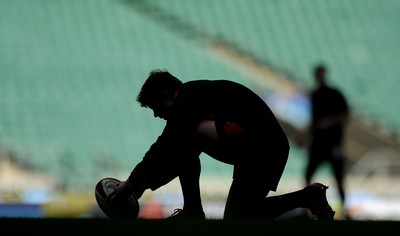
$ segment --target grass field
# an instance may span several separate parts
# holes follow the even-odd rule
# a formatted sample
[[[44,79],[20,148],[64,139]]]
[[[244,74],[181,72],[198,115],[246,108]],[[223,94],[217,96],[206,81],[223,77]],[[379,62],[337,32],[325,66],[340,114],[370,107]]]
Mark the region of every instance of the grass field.
[[[90,233],[99,233],[102,235],[106,235],[110,234],[115,235],[147,235],[252,235],[276,235],[278,234],[287,235],[295,233],[295,235],[320,235],[363,234],[370,235],[379,234],[383,232],[392,232],[398,229],[400,222],[396,221],[331,221],[327,222],[321,221],[297,220],[277,220],[273,221],[257,220],[185,220],[181,221],[159,220],[91,219],[70,219],[66,218],[48,219],[14,218],[1,218],[0,223],[2,230],[12,233],[24,232],[46,234],[44,233],[61,234],[71,233],[75,235],[82,235]]]

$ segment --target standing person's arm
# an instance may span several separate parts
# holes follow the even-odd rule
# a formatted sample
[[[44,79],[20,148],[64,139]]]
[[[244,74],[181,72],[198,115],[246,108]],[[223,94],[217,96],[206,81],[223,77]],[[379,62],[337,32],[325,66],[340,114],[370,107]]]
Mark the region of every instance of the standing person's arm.
[[[333,109],[337,110],[336,111],[332,116],[325,117],[321,119],[317,122],[316,123],[318,129],[325,129],[330,127],[334,125],[345,125],[348,121],[350,116],[349,111],[349,107],[347,102],[343,94],[336,90],[336,94],[334,93],[336,96],[336,105]]]
[[[349,116],[348,112],[346,111],[343,112],[329,117],[326,117],[321,119],[315,124],[316,128],[321,129],[326,129],[334,125],[339,124],[343,124],[347,123]]]

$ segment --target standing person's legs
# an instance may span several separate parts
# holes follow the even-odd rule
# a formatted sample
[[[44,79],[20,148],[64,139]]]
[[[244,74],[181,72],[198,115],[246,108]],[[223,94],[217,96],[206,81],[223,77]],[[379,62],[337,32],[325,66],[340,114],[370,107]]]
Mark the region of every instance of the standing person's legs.
[[[336,146],[335,146],[331,152],[330,163],[332,168],[339,192],[340,198],[341,200],[343,205],[345,204],[345,200],[344,179],[344,170],[345,158],[340,147]]]
[[[343,167],[343,161],[341,160],[335,160],[333,164],[334,174],[338,187],[340,197],[343,205],[345,204],[346,198],[345,190],[344,186]]]
[[[323,155],[326,155],[322,152],[321,148],[323,148],[317,145],[319,144],[311,144],[308,155],[308,161],[306,166],[305,175],[305,179],[306,185],[307,185],[311,184],[311,180],[315,172],[322,162],[324,158]]]

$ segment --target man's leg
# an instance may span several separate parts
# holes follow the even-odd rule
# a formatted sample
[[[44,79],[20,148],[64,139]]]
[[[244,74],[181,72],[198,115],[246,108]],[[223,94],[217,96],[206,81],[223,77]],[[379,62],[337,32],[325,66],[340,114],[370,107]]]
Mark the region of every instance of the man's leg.
[[[344,207],[345,203],[345,199],[344,178],[344,170],[346,157],[343,155],[343,151],[341,150],[340,146],[335,146],[331,152],[331,155],[329,160],[332,168],[337,185],[339,192],[340,198],[343,205]]]
[[[302,189],[284,194],[268,197],[261,198],[262,194],[234,180],[230,190],[225,208],[224,219],[245,218],[254,218],[275,219],[288,212],[300,208],[309,209],[314,216],[315,217],[320,220],[332,220],[335,213],[329,205],[326,198],[326,191],[327,187],[321,184],[317,183],[312,184]]]
[[[257,186],[254,181],[243,181],[233,180],[226,203],[224,214],[224,219],[239,218],[259,218],[274,219],[287,212],[295,209],[304,206],[304,195],[303,190],[301,190],[277,196],[267,197],[269,190],[259,184]]]
[[[175,218],[205,218],[205,217],[202,205],[200,187],[200,183],[201,163],[199,157],[188,157],[182,165],[179,175],[179,179],[181,186],[183,196],[183,200],[184,204],[182,211],[178,211],[172,215]],[[199,139],[194,140],[199,142],[198,145],[201,146],[208,146],[212,147],[219,142],[218,134],[217,134],[215,126],[215,122],[212,120],[205,120],[198,125],[197,132]]]
[[[233,180],[230,188],[225,207],[223,219],[248,218],[265,218],[266,213],[262,206],[266,196],[270,190],[261,190],[261,188],[253,186],[250,181],[243,181]]]
[[[204,214],[202,205],[200,189],[199,181],[200,181],[201,164],[199,158],[197,158],[187,163],[186,164],[186,168],[180,173],[179,178],[181,186],[183,197],[184,207],[183,205],[183,210],[189,213],[194,214]]]
[[[305,179],[306,185],[307,185],[311,184],[311,180],[315,172],[321,163],[324,156],[322,155],[326,155],[326,154],[320,151],[316,144],[312,144],[309,150],[308,156],[308,160],[305,172]]]

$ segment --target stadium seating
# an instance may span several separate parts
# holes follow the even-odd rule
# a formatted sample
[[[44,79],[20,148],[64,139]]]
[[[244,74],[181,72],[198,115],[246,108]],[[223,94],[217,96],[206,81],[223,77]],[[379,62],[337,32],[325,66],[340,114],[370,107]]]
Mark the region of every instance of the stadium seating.
[[[259,89],[259,85],[247,74],[223,60],[209,50],[216,43],[220,43],[239,52],[263,65],[286,75],[295,83],[306,89],[312,85],[311,70],[315,63],[326,62],[330,70],[332,83],[344,91],[356,113],[375,121],[392,131],[400,132],[400,121],[397,117],[398,103],[393,97],[400,89],[398,81],[399,68],[394,63],[399,60],[397,50],[398,27],[400,2],[364,0],[346,1],[323,1],[309,0],[295,1],[229,0],[211,1],[175,0],[131,1],[127,0],[103,1],[92,0],[84,1],[2,1],[0,12],[0,145],[16,153],[18,161],[37,170],[49,172],[65,184],[67,189],[78,190],[90,189],[100,175],[114,173],[126,176],[157,136],[164,122],[152,118],[152,112],[139,107],[135,100],[138,90],[151,69],[159,68],[167,69],[184,81],[203,78],[214,79],[231,79]],[[207,174],[226,175],[229,170],[212,162],[204,161],[211,171]],[[287,173],[299,174],[300,169],[289,165]],[[302,151],[293,147],[293,155],[304,155]],[[116,160],[112,166],[110,159]]]

